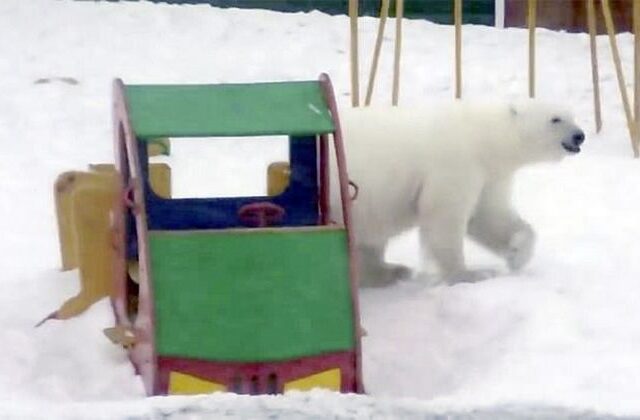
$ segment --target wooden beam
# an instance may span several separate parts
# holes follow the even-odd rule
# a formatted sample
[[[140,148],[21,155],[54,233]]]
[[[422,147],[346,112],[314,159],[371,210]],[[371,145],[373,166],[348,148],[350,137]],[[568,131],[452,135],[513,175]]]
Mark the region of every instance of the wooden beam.
[[[529,97],[534,99],[535,95],[535,37],[537,5],[537,0],[528,0],[528,18],[529,40]]]
[[[640,30],[640,1],[634,0],[633,3],[633,22],[634,44],[634,123],[635,131],[634,143],[635,145],[634,150],[637,154],[640,149],[640,40],[639,36]]]
[[[389,11],[390,0],[382,0],[377,34],[373,57],[371,65],[365,101],[365,106],[369,106],[371,102],[375,81],[381,48],[385,27]]]
[[[393,84],[392,97],[392,105],[397,107],[399,96],[400,70],[400,62],[402,42],[402,23],[404,12],[404,0],[396,0],[396,34],[394,56]]]
[[[598,64],[597,53],[597,41],[596,37],[597,33],[597,25],[595,4],[595,0],[587,0],[587,20],[590,39],[591,66],[592,68],[592,78],[594,97],[594,115],[596,126],[596,132],[600,132],[602,126],[601,107]]]
[[[496,28],[504,28],[505,26],[505,1],[507,0],[495,0],[494,10],[495,18],[495,22],[494,24]]]
[[[610,7],[609,0],[601,0],[606,27],[609,39],[617,77],[618,85],[623,104],[626,119],[633,151],[635,159],[639,157],[639,153],[638,146],[635,140],[636,134],[636,129],[627,91],[618,48],[616,39],[616,35]]]
[[[349,11],[348,9],[350,20],[350,48],[351,88],[352,106],[355,107],[359,106],[359,100],[360,96],[359,87],[359,76],[358,27],[358,0],[349,0]]]
[[[462,73],[461,50],[461,41],[462,33],[461,35],[462,17],[462,0],[454,0],[454,13],[455,35],[455,98],[460,100],[462,93]]]

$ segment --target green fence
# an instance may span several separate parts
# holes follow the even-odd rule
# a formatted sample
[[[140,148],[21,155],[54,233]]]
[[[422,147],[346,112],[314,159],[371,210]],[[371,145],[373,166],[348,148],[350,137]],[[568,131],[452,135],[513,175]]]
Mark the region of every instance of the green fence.
[[[150,0],[157,3],[184,4],[208,4],[218,7],[226,7],[264,9],[287,12],[293,12],[317,10],[331,14],[346,14],[348,6],[348,0]],[[439,23],[449,24],[453,22],[453,0],[405,0],[405,18],[425,19]],[[463,0],[464,23],[494,25],[494,0]],[[381,0],[359,0],[360,15],[378,16]],[[393,17],[395,7],[395,0],[391,0],[391,8],[390,13]]]

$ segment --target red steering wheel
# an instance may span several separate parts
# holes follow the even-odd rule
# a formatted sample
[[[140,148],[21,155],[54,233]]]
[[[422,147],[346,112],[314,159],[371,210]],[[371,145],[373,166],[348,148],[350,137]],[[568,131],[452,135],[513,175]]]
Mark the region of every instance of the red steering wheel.
[[[248,226],[257,227],[267,227],[279,223],[283,218],[285,214],[284,208],[271,202],[257,202],[243,205],[238,211],[238,216],[242,223]]]

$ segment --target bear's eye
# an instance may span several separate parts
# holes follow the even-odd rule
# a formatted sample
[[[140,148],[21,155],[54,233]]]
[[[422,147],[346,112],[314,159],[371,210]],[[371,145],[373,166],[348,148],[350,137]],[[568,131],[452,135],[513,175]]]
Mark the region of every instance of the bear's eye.
[[[551,119],[551,123],[556,124],[561,122],[563,120],[559,117],[554,117]]]

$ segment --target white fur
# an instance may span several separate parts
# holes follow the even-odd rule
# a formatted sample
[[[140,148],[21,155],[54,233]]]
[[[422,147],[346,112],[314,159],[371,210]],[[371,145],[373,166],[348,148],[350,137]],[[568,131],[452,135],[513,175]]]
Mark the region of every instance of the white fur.
[[[558,107],[533,101],[528,101],[517,105],[457,102],[419,109],[398,107],[343,109],[340,114],[345,142],[349,176],[359,187],[359,194],[353,205],[353,219],[361,271],[361,282],[365,285],[383,285],[411,273],[406,267],[385,263],[383,259],[385,246],[390,238],[414,226],[418,226],[424,252],[433,256],[446,281],[472,281],[493,276],[493,272],[468,269],[464,261],[463,240],[467,233],[476,240],[504,258],[511,269],[516,270],[526,264],[532,255],[535,235],[532,229],[512,208],[510,188],[514,172],[525,164],[559,159],[569,154],[560,143],[570,140],[572,135],[580,131],[569,114]],[[338,189],[335,183],[332,187],[332,210],[339,213]],[[561,121],[550,121],[557,116]]]

